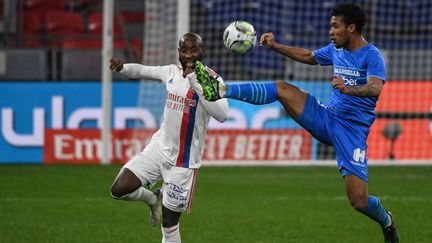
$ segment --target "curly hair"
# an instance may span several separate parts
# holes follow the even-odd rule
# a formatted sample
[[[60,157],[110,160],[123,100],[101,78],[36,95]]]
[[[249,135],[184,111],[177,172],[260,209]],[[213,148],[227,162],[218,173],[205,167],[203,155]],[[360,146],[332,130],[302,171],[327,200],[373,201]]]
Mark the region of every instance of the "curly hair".
[[[352,24],[355,24],[357,32],[361,34],[366,23],[366,16],[365,12],[358,4],[354,3],[343,3],[336,5],[332,10],[332,16],[342,16],[343,21],[346,27]]]

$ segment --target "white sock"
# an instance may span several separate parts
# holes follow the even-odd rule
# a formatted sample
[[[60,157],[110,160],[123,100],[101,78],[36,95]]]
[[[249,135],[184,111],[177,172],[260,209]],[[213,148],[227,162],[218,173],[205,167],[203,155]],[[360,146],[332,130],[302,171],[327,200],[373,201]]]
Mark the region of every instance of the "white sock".
[[[166,228],[162,227],[162,243],[181,243],[181,239],[180,235],[179,224],[176,225],[168,228]]]
[[[218,89],[220,97],[224,98],[225,97],[226,89],[226,85],[221,83],[219,83],[219,91]]]
[[[388,217],[388,219],[386,224],[384,228],[385,228],[391,225],[392,224],[392,220],[391,216],[387,213]]]
[[[150,205],[154,205],[156,202],[157,198],[155,194],[151,191],[144,188],[145,187],[140,187],[135,191],[120,198],[121,199],[125,200],[142,201]]]

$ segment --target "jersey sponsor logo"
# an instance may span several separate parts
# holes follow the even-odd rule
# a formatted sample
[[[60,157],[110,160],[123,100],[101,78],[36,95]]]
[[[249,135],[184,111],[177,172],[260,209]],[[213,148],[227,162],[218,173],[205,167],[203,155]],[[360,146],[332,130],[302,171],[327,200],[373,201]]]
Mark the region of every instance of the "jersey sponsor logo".
[[[336,74],[347,75],[351,76],[360,77],[360,73],[356,70],[347,69],[345,68],[341,68],[335,67],[334,69],[334,73]]]
[[[180,96],[180,95],[168,92],[167,96],[166,107],[170,109],[183,112],[188,113],[191,107],[196,107],[197,103],[197,100],[186,97]]]
[[[342,77],[344,81],[344,84],[347,86],[357,86],[357,80],[355,79],[344,77]]]
[[[361,75],[359,71],[345,68],[337,67],[336,68],[335,66],[334,71],[335,76],[339,76],[339,77],[343,78],[345,86],[355,86],[359,85],[357,78],[361,77]]]

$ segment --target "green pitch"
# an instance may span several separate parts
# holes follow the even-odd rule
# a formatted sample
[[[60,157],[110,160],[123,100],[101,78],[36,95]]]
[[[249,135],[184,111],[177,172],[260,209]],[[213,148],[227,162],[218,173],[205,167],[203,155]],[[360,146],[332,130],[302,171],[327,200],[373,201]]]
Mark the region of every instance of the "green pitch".
[[[182,215],[181,230],[183,242],[189,243],[260,242],[383,242],[379,226],[351,208],[345,196],[343,181],[335,167],[204,167],[199,171],[196,196],[193,205],[192,215]],[[150,228],[148,221],[149,208],[144,203],[116,201],[110,198],[109,189],[113,179],[119,170],[119,166],[0,166],[0,242],[161,242],[160,227]],[[432,167],[370,167],[370,193],[379,197],[387,208],[391,209],[399,226],[401,242],[432,242]]]

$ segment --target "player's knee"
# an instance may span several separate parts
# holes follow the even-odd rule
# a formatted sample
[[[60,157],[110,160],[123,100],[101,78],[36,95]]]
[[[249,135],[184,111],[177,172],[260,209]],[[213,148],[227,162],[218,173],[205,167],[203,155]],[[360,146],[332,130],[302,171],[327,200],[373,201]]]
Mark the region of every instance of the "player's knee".
[[[278,98],[280,98],[285,96],[289,96],[290,88],[290,84],[282,80],[277,80],[276,83],[277,90],[277,94]]]
[[[117,177],[111,187],[110,192],[113,198],[116,199],[120,199],[126,195],[133,192],[143,185],[142,184],[138,177],[129,170],[127,169],[123,169]]]
[[[168,228],[174,226],[178,224],[180,219],[181,213],[172,211],[164,206],[162,208],[162,223],[163,227]]]
[[[277,80],[279,81],[276,81],[277,92],[277,96],[278,100],[282,102],[286,102],[292,105],[295,105],[300,102],[301,103],[305,102],[306,100],[307,95],[297,87],[289,83],[282,80]]]
[[[125,194],[121,187],[119,186],[117,186],[119,185],[115,183],[111,186],[110,193],[113,199],[121,199]]]
[[[367,209],[368,203],[368,199],[366,195],[366,197],[362,196],[353,196],[348,198],[350,202],[352,207],[358,211],[365,211],[363,210]]]

